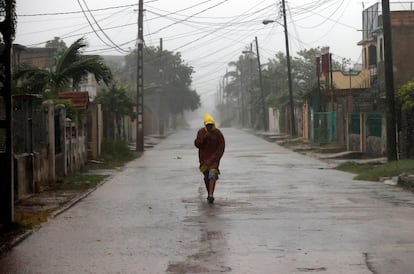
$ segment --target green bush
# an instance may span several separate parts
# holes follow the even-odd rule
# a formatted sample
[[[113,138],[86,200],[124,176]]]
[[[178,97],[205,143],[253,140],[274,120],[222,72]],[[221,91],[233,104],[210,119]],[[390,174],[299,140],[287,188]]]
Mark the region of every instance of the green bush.
[[[100,159],[98,159],[108,164],[114,166],[120,166],[129,161],[133,160],[139,156],[135,151],[131,150],[126,141],[120,140],[105,140],[102,144],[102,151]]]

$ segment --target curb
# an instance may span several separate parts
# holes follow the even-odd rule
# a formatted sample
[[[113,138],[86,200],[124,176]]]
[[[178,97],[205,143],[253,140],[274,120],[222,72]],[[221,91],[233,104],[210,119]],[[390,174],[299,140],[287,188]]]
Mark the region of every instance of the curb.
[[[31,229],[16,237],[11,243],[2,245],[0,247],[0,257],[4,255],[10,251],[11,249],[19,244],[31,235],[33,234],[34,229]]]
[[[104,184],[114,176],[110,174],[110,176],[106,178],[101,182],[94,187],[79,195],[69,201],[62,206],[50,213],[48,217],[53,219],[66,211],[84,199]],[[16,246],[33,234],[35,230],[40,228],[42,226],[40,225],[36,227],[26,231],[14,238],[10,243],[1,245],[0,248],[0,257],[4,255],[9,252],[12,248]],[[47,223],[48,221],[44,222]]]
[[[106,178],[101,182],[94,187],[79,195],[72,199],[68,202],[63,205],[56,210],[52,212],[49,216],[49,218],[55,218],[69,209],[88,196],[104,184],[112,177],[112,175]]]

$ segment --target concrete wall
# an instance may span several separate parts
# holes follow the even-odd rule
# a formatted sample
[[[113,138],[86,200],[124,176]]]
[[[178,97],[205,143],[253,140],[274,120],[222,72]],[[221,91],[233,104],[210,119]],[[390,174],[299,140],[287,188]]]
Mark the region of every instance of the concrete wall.
[[[394,85],[397,90],[399,88],[403,85],[414,78],[414,53],[413,49],[414,37],[414,11],[394,11],[391,13],[392,35],[392,49],[394,72]]]
[[[268,109],[269,119],[269,132],[280,134],[281,133],[280,130],[279,122],[280,116],[279,110],[276,108],[270,108]]]
[[[34,188],[34,192],[38,192],[43,189],[42,188],[46,187],[49,182],[50,182],[49,175],[50,174],[48,160],[48,150],[46,149],[41,149],[41,150],[33,153],[33,168],[34,170],[33,174]]]
[[[55,117],[55,106],[50,101],[43,104],[45,117],[44,121],[47,125],[48,144],[45,148],[38,151],[23,153],[14,156],[15,166],[14,191],[16,196],[16,200],[26,197],[26,196],[40,191],[51,183],[55,181],[57,177],[63,177],[70,172],[75,172],[84,167],[87,161],[87,146],[86,121],[74,122],[65,120],[66,112],[62,109],[62,105],[56,107],[56,111],[57,117]],[[56,144],[58,138],[61,138],[61,151],[57,152],[59,148]],[[54,127],[58,127],[61,129],[56,131]],[[60,132],[60,137],[54,138]],[[67,123],[63,123],[62,121],[67,121]]]
[[[14,160],[14,166],[15,166],[14,170],[15,174],[14,179],[15,180],[14,184],[14,188],[15,200],[18,200],[25,197],[30,194],[34,192],[33,175],[33,154],[25,153],[19,155],[15,155]]]
[[[101,155],[101,146],[103,138],[103,115],[102,110],[100,104],[90,103],[88,110],[87,132],[88,142],[88,157],[94,159]]]
[[[350,72],[336,71],[332,71],[333,86],[337,89],[350,89],[365,88],[369,88],[370,86],[370,71],[367,69],[363,69],[362,71],[354,72],[348,73]],[[321,81],[325,81],[324,77],[321,77]]]

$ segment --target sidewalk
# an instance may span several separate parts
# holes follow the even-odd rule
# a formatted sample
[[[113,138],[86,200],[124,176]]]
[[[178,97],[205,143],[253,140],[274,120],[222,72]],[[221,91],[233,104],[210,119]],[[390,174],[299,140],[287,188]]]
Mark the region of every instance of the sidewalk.
[[[303,142],[301,138],[297,138],[293,139],[288,135],[280,134],[274,134],[266,132],[253,133],[259,136],[270,142],[274,142],[282,146],[294,151],[313,157],[328,163],[334,167],[342,163],[347,162],[354,162],[363,164],[370,163],[387,163],[387,157],[371,157],[363,152],[355,151],[344,151],[344,148],[341,146],[333,144],[329,144],[316,147],[313,146],[308,143]]]
[[[286,148],[318,159],[327,163],[331,168],[335,168],[341,164],[348,162],[351,162],[359,164],[383,164],[387,163],[387,157],[374,157],[359,151],[344,151],[343,147],[333,144],[328,144],[324,146],[313,147],[308,143],[303,142],[301,138],[292,139],[289,135],[274,134],[266,132],[251,132],[251,133],[261,137],[270,142],[274,142]],[[396,186],[400,186],[412,191],[414,191],[414,174],[400,174],[399,176],[379,178],[379,181],[385,184]]]
[[[39,193],[33,194],[23,199],[16,202],[14,206],[15,216],[28,222],[35,225],[24,225],[28,227],[14,227],[11,231],[0,234],[0,256],[9,251],[13,247],[18,244],[32,234],[34,230],[39,229],[43,223],[47,222],[49,218],[54,218],[70,208],[94,191],[107,181],[111,177],[107,177],[96,186],[85,190],[58,190],[51,188],[45,190]],[[117,172],[117,170],[94,170],[94,174],[108,175]]]
[[[101,175],[109,176],[94,187],[88,189],[78,190],[61,190],[53,188],[53,185],[39,193],[35,193],[27,197],[16,202],[14,206],[15,214],[16,219],[23,219],[34,225],[26,225],[18,227],[14,227],[8,232],[2,233],[0,230],[0,256],[6,253],[29,236],[45,222],[56,217],[73,206],[86,197],[106,182],[114,174],[123,169],[119,168],[117,169],[101,169],[89,170],[84,173],[88,174]],[[145,149],[151,149],[167,137],[165,136],[152,135],[154,136],[145,136],[144,145]],[[135,149],[135,145],[131,145],[131,149]]]

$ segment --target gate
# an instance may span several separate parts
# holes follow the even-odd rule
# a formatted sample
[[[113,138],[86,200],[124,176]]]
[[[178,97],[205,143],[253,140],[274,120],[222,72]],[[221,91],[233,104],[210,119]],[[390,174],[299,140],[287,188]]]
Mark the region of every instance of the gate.
[[[337,116],[337,112],[315,112],[313,119],[313,131],[312,138],[313,136],[312,143],[318,145],[325,144],[336,140],[337,132],[336,126]]]

